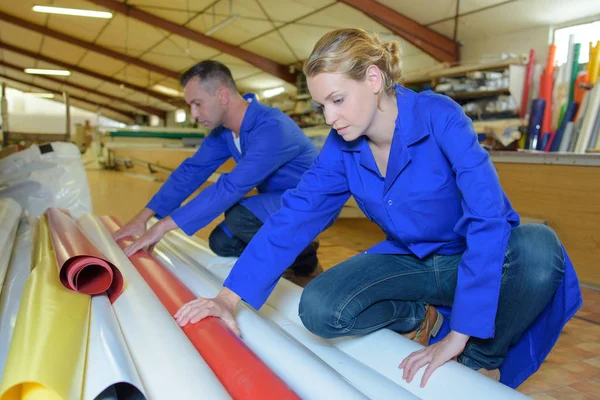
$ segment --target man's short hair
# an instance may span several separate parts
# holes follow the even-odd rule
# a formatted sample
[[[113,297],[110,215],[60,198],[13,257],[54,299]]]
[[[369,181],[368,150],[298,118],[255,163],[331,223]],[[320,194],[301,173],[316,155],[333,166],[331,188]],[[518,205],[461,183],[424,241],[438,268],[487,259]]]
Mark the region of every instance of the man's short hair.
[[[213,93],[219,87],[218,83],[238,92],[238,90],[230,70],[227,66],[218,61],[212,60],[204,60],[190,68],[181,75],[180,80],[181,87],[185,87],[188,82],[195,77],[199,78],[201,83],[206,83],[211,86]]]

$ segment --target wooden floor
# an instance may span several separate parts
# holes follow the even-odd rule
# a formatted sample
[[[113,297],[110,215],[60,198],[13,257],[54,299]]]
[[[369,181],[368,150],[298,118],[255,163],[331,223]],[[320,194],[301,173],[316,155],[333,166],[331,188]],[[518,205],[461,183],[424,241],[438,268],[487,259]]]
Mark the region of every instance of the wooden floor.
[[[600,291],[583,287],[584,306],[568,324],[555,347],[539,371],[518,389],[535,399],[546,399],[583,400],[600,399]],[[160,186],[161,182],[155,182],[126,174],[122,172],[89,170],[88,177],[93,201],[94,213],[98,215],[113,215],[125,222],[136,214],[147,202]],[[378,227],[366,219],[340,219],[329,229],[320,235],[319,259],[322,265],[326,269],[363,251],[384,238],[383,234]],[[206,240],[210,232],[218,222],[222,220],[222,216],[196,234]]]

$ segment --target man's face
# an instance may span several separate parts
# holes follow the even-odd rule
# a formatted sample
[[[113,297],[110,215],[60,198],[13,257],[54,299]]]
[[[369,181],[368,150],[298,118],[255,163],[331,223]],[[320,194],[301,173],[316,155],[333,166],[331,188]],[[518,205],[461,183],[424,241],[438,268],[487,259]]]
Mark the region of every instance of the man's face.
[[[223,116],[225,111],[225,106],[221,90],[225,90],[221,87],[213,88],[214,85],[202,82],[196,77],[190,80],[185,86],[184,91],[185,100],[190,106],[192,118],[196,120],[210,131],[222,125]]]

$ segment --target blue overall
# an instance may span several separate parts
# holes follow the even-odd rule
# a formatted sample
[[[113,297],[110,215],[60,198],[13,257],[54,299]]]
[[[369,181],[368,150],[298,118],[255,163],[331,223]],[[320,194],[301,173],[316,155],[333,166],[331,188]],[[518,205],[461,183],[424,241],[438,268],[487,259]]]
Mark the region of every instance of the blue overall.
[[[366,252],[372,254],[408,254],[422,259],[432,254],[449,255],[462,253],[458,268],[458,278],[448,328],[481,339],[493,337],[505,251],[512,229],[519,226],[519,217],[513,209],[502,188],[488,154],[478,143],[471,121],[457,104],[447,97],[430,92],[415,93],[398,85],[396,91],[398,114],[386,175],[380,175],[366,138],[362,137],[352,142],[346,142],[332,130],[319,156],[294,190],[288,190],[282,199],[282,208],[270,217],[241,256],[224,284],[256,309],[261,307],[276,284],[281,273],[324,227],[352,195],[365,215],[380,226],[388,238]],[[502,381],[514,388],[536,371],[555,343],[564,325],[582,304],[578,280],[572,265],[565,252],[565,274],[550,303],[507,354],[501,369]]]
[[[179,228],[191,236],[222,213],[237,203],[242,204],[263,222],[281,207],[281,197],[285,191],[296,186],[319,152],[294,121],[279,110],[262,104],[253,97],[246,95],[250,102],[239,131],[241,154],[235,145],[231,131],[222,127],[215,129],[205,138],[197,152],[191,157],[185,160],[171,175],[147,205],[160,218],[170,215]],[[212,173],[232,156],[238,164],[231,172],[222,174],[216,183],[205,188],[193,199],[183,206],[180,204],[209,178]],[[255,187],[260,194],[243,198]]]

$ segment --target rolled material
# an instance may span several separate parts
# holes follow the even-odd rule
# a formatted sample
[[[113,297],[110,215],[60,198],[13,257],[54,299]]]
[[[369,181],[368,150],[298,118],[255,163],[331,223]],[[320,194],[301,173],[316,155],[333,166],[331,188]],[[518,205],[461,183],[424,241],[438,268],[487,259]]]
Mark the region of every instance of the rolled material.
[[[85,376],[82,400],[96,400],[101,394],[111,390],[116,394],[126,385],[128,394],[127,399],[146,399],[142,384],[124,339],[108,298],[105,294],[92,297],[90,327],[85,368]]]
[[[182,328],[184,332],[233,398],[240,399],[299,399],[296,395],[229,329],[220,318],[207,318],[195,324],[188,324]],[[156,259],[142,249],[130,257],[131,262],[170,314],[174,316],[182,306],[196,298],[196,296]],[[103,217],[102,221],[107,229],[112,234],[122,226],[115,218]],[[120,248],[125,248],[134,242],[132,238],[126,238],[118,241]]]
[[[229,399],[230,397],[206,363],[197,352],[168,312],[162,305],[98,218],[86,214],[78,222],[79,227],[113,264],[118,265],[127,284],[122,293],[112,305],[128,348],[136,366],[147,396],[152,399],[176,399],[180,400],[195,399]]]
[[[538,149],[537,147],[537,143],[540,138],[541,134],[542,125],[546,103],[544,99],[539,98],[532,101],[530,118],[529,120],[527,133],[528,139],[528,149],[534,150]]]
[[[38,262],[26,281],[22,296],[13,336],[0,389],[0,400],[10,400],[30,397],[34,399],[68,399],[81,398],[89,320],[90,297],[67,290],[63,287],[58,278],[56,258],[51,246],[49,228],[44,215],[38,225],[36,260]]]
[[[568,122],[566,125],[564,132],[564,135],[559,148],[559,152],[565,152],[569,151],[569,147],[572,140],[574,127],[574,122]]]
[[[331,368],[307,349],[295,341],[290,339],[274,325],[269,323],[248,306],[242,303],[238,308],[236,320],[241,331],[244,342],[303,399],[327,399],[331,398],[360,399],[365,398],[364,393],[360,393],[354,382],[345,380]],[[185,253],[166,241],[161,241],[158,245],[156,250],[159,258],[164,261],[164,265],[168,268],[198,296],[205,297],[212,297],[216,296],[221,287],[216,278],[203,268],[189,259]],[[412,395],[404,391],[395,384],[394,396],[386,398],[413,399]],[[377,385],[379,381],[373,380],[370,385]],[[343,364],[343,359],[338,361]]]
[[[459,398],[485,398],[489,400],[512,399],[523,399],[527,397],[508,387],[453,361],[445,364],[433,374],[425,388],[419,386],[424,369],[420,370],[413,381],[409,384],[401,378],[403,371],[397,367],[404,358],[415,351],[422,349],[420,345],[390,330],[383,329],[361,337],[337,339],[328,341],[339,349],[410,392],[422,399]],[[287,319],[296,323],[304,329],[297,312],[303,289],[288,281],[281,279],[265,303]],[[204,243],[198,238],[188,238],[184,241],[185,235],[179,231],[172,231],[164,237],[189,257],[195,259],[207,251]],[[207,264],[210,270],[222,283],[234,264],[235,260],[215,257]]]
[[[21,212],[21,207],[17,202],[10,198],[5,199],[0,199],[0,291],[1,293],[3,284],[7,271],[15,238],[19,224],[18,223]]]
[[[587,109],[583,118],[583,122],[576,146],[575,152],[581,154],[585,153],[593,133],[592,131],[594,127],[596,118],[598,118],[600,111],[600,85],[595,85],[589,95],[589,101]]]
[[[342,351],[327,341],[309,332],[303,327],[292,322],[269,305],[264,305],[259,314],[275,323],[282,329],[316,355],[368,397],[375,400],[398,399],[419,399],[414,395],[385,377]]]
[[[26,280],[29,275],[30,269],[32,245],[32,227],[26,217],[22,217],[20,220],[17,234],[15,239],[10,263],[4,284],[4,287],[0,295],[0,382],[2,379],[3,373],[12,338],[22,293]]]
[[[74,220],[64,212],[55,208],[49,208],[46,212],[51,232],[52,243],[57,259],[59,270],[60,281],[66,288],[83,294],[94,295],[106,292],[113,303],[123,290],[123,277],[120,271],[113,264],[106,260],[104,256],[79,228]]]
[[[558,151],[561,147],[561,143],[564,137],[565,130],[568,123],[572,121],[577,111],[578,105],[575,103],[570,103],[567,107],[563,118],[560,126],[552,143],[550,150],[552,152]]]

